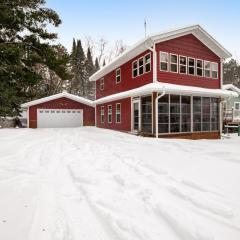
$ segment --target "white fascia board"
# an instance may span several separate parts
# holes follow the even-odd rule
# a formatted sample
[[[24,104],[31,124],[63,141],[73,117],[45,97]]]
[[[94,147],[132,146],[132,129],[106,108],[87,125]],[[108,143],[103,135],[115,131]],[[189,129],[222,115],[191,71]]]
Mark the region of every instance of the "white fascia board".
[[[212,89],[196,87],[187,86],[164,83],[157,82],[159,83],[150,83],[141,87],[131,90],[115,94],[105,97],[99,99],[95,101],[95,105],[118,100],[131,97],[135,97],[144,95],[149,94],[153,92],[157,92],[161,93],[161,92],[165,91],[166,94],[174,94],[190,96],[196,96],[215,97],[219,97],[223,98],[234,97],[238,96],[238,94],[234,92],[226,90],[218,89]]]
[[[94,107],[95,106],[93,101],[87,99],[71,94],[64,92],[62,93],[61,93],[46,97],[22,104],[21,107],[24,108],[32,106],[46,102],[53,100],[55,100],[64,97],[80,103],[90,106]]]

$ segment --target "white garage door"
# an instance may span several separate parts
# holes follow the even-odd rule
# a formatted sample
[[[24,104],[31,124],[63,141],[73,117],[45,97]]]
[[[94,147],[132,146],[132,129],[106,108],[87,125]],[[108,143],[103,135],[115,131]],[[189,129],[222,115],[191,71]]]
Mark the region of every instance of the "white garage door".
[[[76,127],[83,126],[83,110],[81,109],[38,109],[37,114],[37,126],[40,128],[53,128],[72,127]]]

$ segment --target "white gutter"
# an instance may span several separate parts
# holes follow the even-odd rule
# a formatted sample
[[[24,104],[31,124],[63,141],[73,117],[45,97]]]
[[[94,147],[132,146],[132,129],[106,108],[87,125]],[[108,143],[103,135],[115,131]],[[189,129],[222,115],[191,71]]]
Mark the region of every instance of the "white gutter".
[[[165,95],[166,92],[164,87],[162,94],[158,96],[157,97],[155,100],[155,126],[156,124],[155,131],[155,137],[158,138],[158,100]]]
[[[153,82],[157,82],[157,56],[155,43],[153,43],[153,47],[148,47],[149,50],[152,51],[153,55]]]

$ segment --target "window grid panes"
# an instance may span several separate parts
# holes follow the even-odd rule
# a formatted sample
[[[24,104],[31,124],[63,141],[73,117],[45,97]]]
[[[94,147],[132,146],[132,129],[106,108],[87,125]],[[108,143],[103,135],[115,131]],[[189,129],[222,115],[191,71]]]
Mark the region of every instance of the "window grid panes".
[[[203,76],[203,60],[199,60],[199,58],[196,63],[196,72],[197,76]]]
[[[152,71],[151,70],[151,55],[149,54],[148,53],[145,57],[145,73]]]
[[[180,56],[179,59],[179,73],[184,74],[188,73],[187,72],[187,58],[184,56]]]
[[[120,123],[121,121],[121,105],[122,104],[118,103],[116,105],[116,123]]]
[[[176,73],[178,72],[178,55],[172,54],[170,54],[170,71]]]
[[[163,71],[168,71],[168,65],[169,61],[168,57],[168,53],[162,52],[160,52],[160,70]]]
[[[188,58],[188,74],[191,75],[195,75],[195,59],[193,58]]]
[[[141,117],[142,123],[142,131],[145,132],[152,132],[152,98],[151,96],[141,97],[141,111],[142,119]]]

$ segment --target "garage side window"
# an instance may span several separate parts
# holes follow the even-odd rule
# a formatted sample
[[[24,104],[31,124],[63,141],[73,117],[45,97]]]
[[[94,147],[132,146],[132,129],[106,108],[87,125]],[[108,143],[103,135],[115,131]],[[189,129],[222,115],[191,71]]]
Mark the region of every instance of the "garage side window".
[[[122,104],[118,103],[116,105],[116,123],[121,123],[121,105]]]
[[[112,105],[108,105],[108,123],[112,123]]]
[[[100,114],[101,118],[101,123],[104,123],[104,106],[101,106]]]

